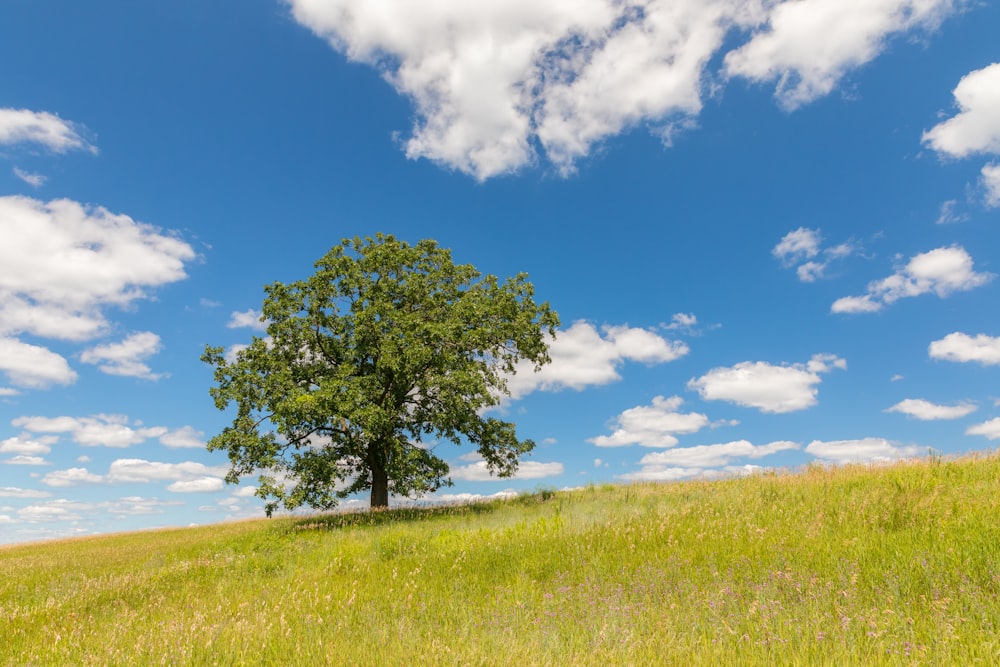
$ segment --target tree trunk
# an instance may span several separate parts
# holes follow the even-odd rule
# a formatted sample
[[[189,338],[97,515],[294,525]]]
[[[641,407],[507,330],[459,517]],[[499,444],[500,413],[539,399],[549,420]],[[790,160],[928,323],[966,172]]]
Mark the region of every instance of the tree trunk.
[[[374,509],[383,508],[388,508],[389,504],[388,491],[388,476],[384,465],[372,465],[372,480],[370,506]]]

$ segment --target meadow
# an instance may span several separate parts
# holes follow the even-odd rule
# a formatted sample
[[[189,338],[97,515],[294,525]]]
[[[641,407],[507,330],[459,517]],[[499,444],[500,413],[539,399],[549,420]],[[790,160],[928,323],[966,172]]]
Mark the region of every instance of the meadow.
[[[542,491],[503,501],[450,507],[274,519],[78,539],[0,548],[0,665],[758,665],[1000,665],[1000,457],[993,455],[946,460],[934,458],[885,466],[808,467],[802,470],[713,481],[593,486],[571,491]]]

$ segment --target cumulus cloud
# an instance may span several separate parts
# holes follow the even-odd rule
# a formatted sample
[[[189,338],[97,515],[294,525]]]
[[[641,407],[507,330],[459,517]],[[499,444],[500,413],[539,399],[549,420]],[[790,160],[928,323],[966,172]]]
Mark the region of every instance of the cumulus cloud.
[[[672,316],[670,324],[665,327],[668,330],[680,330],[686,332],[692,332],[698,323],[697,317],[692,313],[677,313]]]
[[[248,309],[247,311],[241,312],[234,311],[231,315],[230,321],[225,325],[229,328],[249,328],[260,331],[265,331],[269,323],[267,320],[262,320],[261,313],[253,309]]]
[[[820,373],[826,373],[833,369],[846,369],[846,361],[834,355],[816,354],[807,364],[799,364],[775,366],[765,362],[743,362],[731,367],[721,367],[713,369],[703,376],[689,381],[688,389],[697,390],[704,400],[726,400],[743,406],[757,408],[766,413],[784,413],[805,409],[816,404],[817,386],[821,381]]]
[[[183,493],[205,493],[221,491],[224,487],[224,483],[223,479],[216,477],[206,476],[191,480],[178,481],[168,485],[167,490],[172,492]]]
[[[869,283],[866,295],[846,297],[836,300],[830,310],[835,313],[854,313],[877,312],[900,299],[931,293],[944,298],[955,292],[970,290],[985,284],[994,278],[994,274],[975,272],[972,258],[960,245],[939,248],[914,256],[890,277]]]
[[[774,3],[767,20],[768,29],[755,33],[749,42],[725,55],[724,66],[726,74],[763,82],[777,80],[776,97],[783,108],[791,110],[829,93],[846,73],[874,59],[885,48],[888,36],[916,29],[934,29],[954,8],[954,0],[798,0]]]
[[[595,445],[601,447],[627,446],[636,444],[648,447],[671,447],[679,443],[674,434],[687,434],[696,432],[709,424],[708,416],[698,413],[681,413],[677,411],[684,401],[678,396],[667,398],[656,396],[650,405],[631,408],[621,413],[616,420],[616,430],[609,436],[600,436],[587,440]]]
[[[186,278],[184,263],[195,258],[194,250],[184,241],[123,215],[116,215],[102,208],[88,208],[69,200],[55,200],[47,203],[20,196],[0,197],[0,235],[5,240],[0,246],[0,335],[24,333],[62,340],[86,340],[101,334],[108,326],[102,310],[108,306],[125,307],[146,296],[150,288]]]
[[[620,479],[632,482],[661,482],[678,481],[688,479],[717,479],[742,476],[758,473],[767,469],[752,464],[725,466],[721,468],[681,467],[675,467],[658,464],[648,464],[643,466],[637,471],[616,476]]]
[[[0,145],[11,145],[21,143],[30,143],[39,144],[57,153],[63,153],[73,150],[85,150],[96,153],[97,149],[82,137],[80,126],[64,120],[55,114],[24,109],[0,108]]]
[[[820,230],[814,230],[801,227],[786,234],[772,250],[772,254],[786,267],[791,266],[803,260],[807,260],[816,256],[819,252],[821,241]]]
[[[814,441],[805,447],[806,452],[822,460],[840,464],[853,463],[886,462],[915,457],[927,452],[927,450],[918,446],[904,446],[882,438],[869,437],[855,440],[825,441]]]
[[[523,461],[519,463],[518,470],[513,477],[500,478],[491,475],[485,461],[479,461],[468,465],[452,468],[449,474],[452,479],[466,481],[504,481],[512,479],[524,480],[539,479],[560,475],[564,470],[563,464],[559,462],[547,462]]]
[[[626,361],[634,361],[650,365],[669,362],[687,354],[690,348],[682,342],[667,340],[651,330],[624,326],[606,326],[599,330],[587,322],[579,321],[567,329],[557,332],[555,339],[549,341],[549,352],[552,362],[535,373],[529,363],[522,363],[514,376],[507,380],[512,399],[518,399],[536,390],[554,391],[566,388],[581,390],[589,386],[605,385],[620,379],[618,368]]]
[[[27,438],[23,436],[16,436],[0,441],[0,453],[25,454],[33,455],[38,454],[47,454],[51,452],[51,446],[58,441],[58,436],[46,436],[38,438]]]
[[[33,416],[20,417],[13,420],[13,425],[34,433],[68,433],[76,443],[85,446],[101,446],[115,448],[124,448],[143,442],[148,439],[165,435],[169,430],[164,427],[143,427],[137,423],[130,425],[128,417],[121,415],[99,414],[91,417],[72,417],[64,416],[52,418]]]
[[[1000,440],[1000,418],[993,419],[970,427],[965,432],[969,435],[980,435],[992,440]]]
[[[483,180],[537,162],[536,146],[559,172],[567,173],[601,141],[636,126],[646,125],[668,145],[677,130],[694,126],[706,86],[717,85],[719,78],[739,76],[762,81],[778,79],[778,100],[789,109],[829,92],[850,69],[868,62],[882,50],[888,36],[917,28],[932,28],[952,10],[952,0],[813,0],[750,2],[739,0],[642,0],[626,3],[609,0],[495,0],[413,3],[406,0],[286,0],[294,18],[349,58],[376,67],[391,86],[414,103],[417,118],[405,146],[407,157],[428,159]],[[748,35],[745,45],[726,55],[723,73],[710,70],[731,34]]]
[[[149,461],[142,459],[117,459],[111,463],[107,475],[99,475],[91,472],[85,468],[73,468],[54,471],[45,475],[41,481],[49,487],[68,487],[83,484],[110,484],[147,483],[157,481],[167,481],[172,482],[165,488],[169,491],[181,493],[219,492],[224,486],[223,476],[228,472],[226,468],[219,466],[212,467],[196,462],[189,461],[177,463],[169,463]]]
[[[1000,337],[993,337],[983,334],[971,336],[961,332],[954,332],[941,339],[930,343],[928,350],[930,358],[958,362],[976,362],[985,366],[1000,364]]]
[[[801,227],[786,234],[772,250],[772,254],[786,268],[798,265],[795,272],[801,282],[814,282],[818,279],[824,277],[830,264],[836,260],[845,258],[855,253],[858,249],[855,243],[850,241],[834,246],[823,247],[821,230]]]
[[[224,477],[228,472],[228,466],[207,466],[199,462],[187,461],[176,463],[155,462],[142,459],[117,459],[110,464],[108,473],[105,478],[110,483],[143,483],[153,481],[184,481],[188,482],[202,480],[207,477]]]
[[[159,441],[164,445],[170,448],[201,448],[205,446],[204,433],[189,426],[184,426],[182,428],[170,431],[159,437]]]
[[[1000,63],[994,63],[986,67],[969,73],[960,80],[953,93],[959,113],[922,134],[923,143],[944,155],[956,158],[963,158],[976,154],[1000,154]],[[984,166],[981,172],[981,181],[985,194],[985,202],[988,207],[1000,207],[1000,164],[992,163]]]
[[[52,494],[45,491],[29,489],[24,489],[16,487],[0,487],[0,497],[24,499],[33,499],[50,497]]]
[[[959,113],[924,133],[922,139],[924,144],[947,156],[961,158],[980,153],[1000,154],[1000,63],[994,63],[986,67],[969,73],[960,80],[953,93]]]
[[[646,455],[639,459],[645,473],[673,468],[715,468],[729,465],[734,459],[747,458],[757,459],[783,451],[801,449],[798,443],[787,441],[778,441],[763,445],[756,446],[744,439],[732,442],[671,449]]]
[[[962,403],[951,406],[935,404],[923,399],[906,399],[886,409],[886,412],[898,412],[923,421],[938,420],[948,420],[961,418],[969,415],[977,410],[977,406],[972,403]]]
[[[69,385],[76,381],[78,376],[64,357],[44,347],[25,343],[16,339],[0,335],[0,372],[4,373],[12,385],[25,388],[42,389],[55,385]]]
[[[20,196],[4,196],[0,198],[0,318],[0,369],[14,386],[38,389],[75,382],[77,376],[64,357],[44,347],[19,340],[21,334],[67,341],[86,341],[105,333],[109,326],[105,309],[130,307],[135,301],[147,297],[153,287],[185,278],[184,264],[196,255],[186,242],[123,215],[115,215],[102,208],[89,208],[68,200],[55,200],[47,203]],[[145,377],[155,377],[140,360],[159,342],[155,335],[145,331],[115,345],[101,346],[84,352],[83,360],[100,364],[104,372]]]
[[[46,466],[50,465],[50,463],[42,457],[30,455],[17,455],[7,459],[0,461],[0,463],[11,465]]]
[[[43,523],[59,521],[78,521],[84,518],[84,513],[94,510],[96,505],[92,503],[62,499],[58,499],[30,505],[17,510],[17,517],[29,523]]]
[[[103,477],[89,472],[86,468],[70,468],[70,469],[54,471],[46,474],[42,479],[42,483],[52,487],[67,487],[87,483],[99,483],[103,481]]]
[[[153,373],[149,366],[144,363],[145,359],[161,351],[160,336],[151,332],[138,332],[130,335],[120,342],[96,346],[83,351],[79,359],[84,363],[99,365],[99,369],[106,374],[141,378],[156,381],[165,375]]]

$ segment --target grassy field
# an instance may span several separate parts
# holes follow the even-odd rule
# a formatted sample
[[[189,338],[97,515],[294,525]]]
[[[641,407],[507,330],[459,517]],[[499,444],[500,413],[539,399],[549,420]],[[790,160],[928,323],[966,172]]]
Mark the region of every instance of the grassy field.
[[[933,459],[884,467],[809,468],[799,472],[708,482],[593,487],[569,492],[546,492],[484,505],[236,523],[198,528],[117,535],[0,549],[0,665],[251,664],[300,665],[813,665],[1000,665],[1000,456],[946,461]]]

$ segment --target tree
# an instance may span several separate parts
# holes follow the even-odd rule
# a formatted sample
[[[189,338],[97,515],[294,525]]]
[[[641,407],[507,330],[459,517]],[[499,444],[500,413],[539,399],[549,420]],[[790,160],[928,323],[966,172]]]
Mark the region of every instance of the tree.
[[[206,347],[202,360],[214,366],[215,385],[210,391],[219,410],[237,407],[233,423],[207,443],[210,450],[227,450],[231,465],[226,482],[237,483],[242,476],[260,473],[257,495],[265,499],[268,516],[280,505],[291,509],[305,504],[318,509],[332,509],[338,499],[370,489],[372,508],[387,507],[390,494],[405,496],[430,492],[451,484],[448,464],[434,452],[438,441],[474,444],[491,472],[500,477],[515,474],[520,456],[535,447],[533,441],[517,439],[514,424],[482,414],[508,394],[507,379],[524,360],[536,370],[550,361],[546,342],[560,322],[548,303],[535,304],[533,287],[523,272],[502,282],[492,275],[481,275],[473,266],[453,263],[450,251],[427,239],[413,246],[381,233],[373,239],[344,239],[315,264],[316,271],[307,281],[266,285],[261,319],[267,323],[267,338],[255,337],[250,345],[227,357],[222,347]]]

